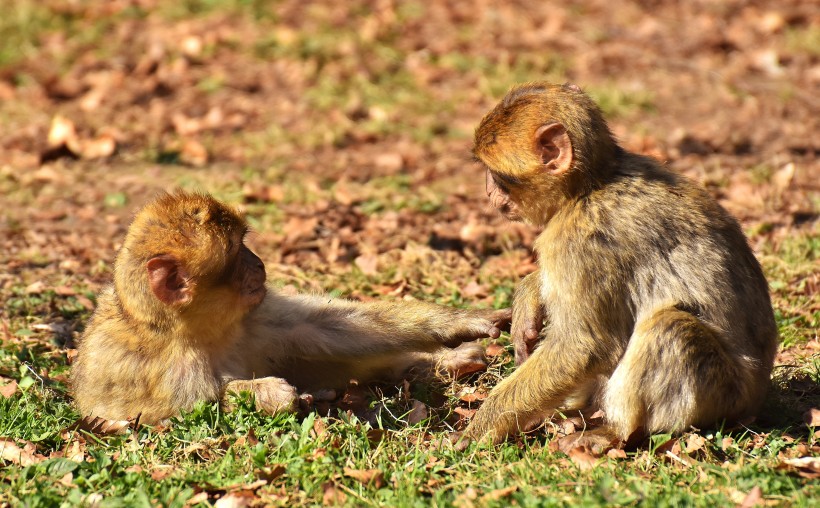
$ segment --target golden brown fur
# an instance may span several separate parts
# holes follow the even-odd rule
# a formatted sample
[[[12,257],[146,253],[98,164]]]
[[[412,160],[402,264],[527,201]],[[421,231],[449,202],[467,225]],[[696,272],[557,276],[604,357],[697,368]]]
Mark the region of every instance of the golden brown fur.
[[[310,295],[284,296],[265,286],[264,265],[242,244],[247,224],[234,210],[206,195],[180,192],[160,197],[137,213],[115,262],[114,283],[99,294],[98,306],[81,340],[73,374],[73,395],[82,414],[113,419],[137,418],[146,423],[162,421],[201,400],[220,400],[227,391],[250,390],[256,397],[257,405],[270,413],[293,409],[298,390],[344,386],[353,377],[360,381],[397,379],[412,369],[428,373],[440,368],[452,372],[482,367],[484,360],[481,345],[460,343],[500,333],[495,326],[508,318],[508,311],[454,309],[422,302],[381,302],[365,304]]]
[[[475,155],[487,167],[489,199],[506,215],[544,228],[534,245],[540,270],[524,278],[514,296],[512,334],[519,368],[494,389],[464,433],[468,440],[487,436],[497,441],[550,415],[557,407],[601,405],[607,417],[606,431],[623,440],[635,431],[668,432],[749,416],[756,411],[767,388],[777,344],[777,333],[765,278],[736,221],[702,189],[649,158],[627,152],[616,144],[597,106],[576,86],[536,83],[515,87],[482,121],[476,131]]]

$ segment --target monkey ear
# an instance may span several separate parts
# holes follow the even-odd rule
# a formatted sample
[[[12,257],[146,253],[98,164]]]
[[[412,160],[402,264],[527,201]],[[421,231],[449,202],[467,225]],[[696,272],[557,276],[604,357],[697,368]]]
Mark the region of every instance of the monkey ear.
[[[561,87],[565,90],[577,92],[582,92],[582,89],[577,85],[573,83],[569,82],[565,82]]]
[[[147,261],[147,267],[150,287],[155,296],[166,305],[175,305],[188,303],[192,297],[191,285],[188,281],[188,274],[175,257],[170,255],[159,255]]]
[[[571,141],[564,126],[559,123],[552,123],[543,125],[536,130],[535,137],[535,150],[543,165],[546,171],[556,175],[565,173],[570,168],[573,161],[573,154]]]

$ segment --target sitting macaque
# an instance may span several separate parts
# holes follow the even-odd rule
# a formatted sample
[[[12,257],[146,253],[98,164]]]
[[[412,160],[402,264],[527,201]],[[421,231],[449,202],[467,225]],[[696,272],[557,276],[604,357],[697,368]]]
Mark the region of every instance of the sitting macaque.
[[[500,335],[499,326],[509,319],[509,310],[461,310],[418,301],[360,303],[313,295],[285,296],[267,287],[264,263],[242,242],[248,226],[235,210],[207,195],[179,192],[159,197],[139,211],[129,229],[114,266],[114,282],[100,293],[97,309],[81,339],[73,372],[73,394],[82,415],[120,420],[135,419],[150,424],[161,422],[201,401],[223,400],[228,392],[251,391],[259,408],[272,413],[295,410],[298,390],[344,387],[352,377],[362,382],[373,380],[399,380],[411,370],[427,373],[443,370],[456,374],[485,367],[481,345],[461,342]]]
[[[493,205],[511,220],[520,220],[544,228],[534,244],[539,269],[521,280],[514,297],[511,335],[518,369],[496,386],[463,433],[462,447],[472,440],[489,439],[496,442],[527,429],[551,415],[556,408],[603,409],[606,424],[583,437],[570,435],[558,446],[587,445],[596,450],[644,433],[673,432],[746,418],[756,412],[766,392],[778,341],[766,280],[737,222],[700,187],[649,158],[626,151],[616,143],[597,105],[576,86],[535,83],[514,87],[482,120],[475,133],[474,155],[486,168],[487,193]]]

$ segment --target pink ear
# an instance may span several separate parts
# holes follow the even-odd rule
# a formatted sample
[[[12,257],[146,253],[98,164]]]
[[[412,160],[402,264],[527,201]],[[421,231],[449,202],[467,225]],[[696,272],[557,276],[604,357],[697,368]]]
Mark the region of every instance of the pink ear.
[[[542,126],[537,129],[535,136],[536,151],[547,171],[553,174],[561,174],[570,169],[573,160],[572,145],[569,137],[564,126],[559,123],[551,123]]]
[[[162,302],[167,305],[172,305],[188,303],[191,298],[191,290],[187,273],[174,256],[168,255],[160,255],[149,260],[146,265],[151,289],[155,296]]]

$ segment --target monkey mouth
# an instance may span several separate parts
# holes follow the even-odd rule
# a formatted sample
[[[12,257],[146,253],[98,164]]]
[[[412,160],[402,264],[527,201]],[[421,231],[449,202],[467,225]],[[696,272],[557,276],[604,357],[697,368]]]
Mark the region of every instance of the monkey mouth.
[[[499,213],[507,219],[511,221],[520,221],[521,217],[517,210],[508,203],[507,203],[499,207],[498,208]]]

